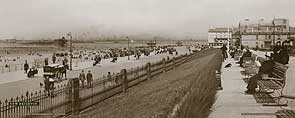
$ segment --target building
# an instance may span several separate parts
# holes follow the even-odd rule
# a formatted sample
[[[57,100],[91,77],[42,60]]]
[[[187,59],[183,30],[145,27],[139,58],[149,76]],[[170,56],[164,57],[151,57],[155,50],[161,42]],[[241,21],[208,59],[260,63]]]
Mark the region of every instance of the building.
[[[240,37],[242,45],[251,48],[261,48],[268,49],[270,48],[278,42],[289,41],[290,37],[294,36],[294,28],[290,27],[288,19],[276,18],[268,22],[263,21],[265,20],[260,20],[260,22],[256,23],[252,23],[248,20],[242,23],[240,21],[239,25],[238,30],[240,33]]]
[[[0,42],[11,43],[15,43],[16,41],[16,37],[11,35],[0,35]]]
[[[222,46],[224,44],[228,45],[232,45],[233,43],[232,38],[233,30],[235,29],[231,28],[216,28],[212,29],[209,29],[208,34],[208,40],[209,46],[212,46],[217,48]]]

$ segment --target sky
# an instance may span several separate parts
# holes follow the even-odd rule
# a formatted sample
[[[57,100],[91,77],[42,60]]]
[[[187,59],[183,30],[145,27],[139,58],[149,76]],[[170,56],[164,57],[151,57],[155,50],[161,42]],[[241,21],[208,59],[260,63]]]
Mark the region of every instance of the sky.
[[[218,27],[228,27],[237,26],[239,21],[243,21],[243,19],[249,19],[253,22],[257,22],[260,18],[267,20],[275,18],[288,18],[291,25],[295,24],[294,4],[295,0],[0,0],[0,36],[13,36],[32,37],[36,36],[43,37],[49,37],[62,35],[68,32],[90,32],[98,34],[112,34],[113,32],[127,34],[145,33],[154,34],[179,35],[186,37],[192,35],[202,35],[206,34],[209,28]]]

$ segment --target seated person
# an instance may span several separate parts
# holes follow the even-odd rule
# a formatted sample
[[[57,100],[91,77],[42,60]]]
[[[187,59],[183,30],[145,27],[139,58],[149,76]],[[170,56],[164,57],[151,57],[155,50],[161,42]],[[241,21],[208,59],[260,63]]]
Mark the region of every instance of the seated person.
[[[270,59],[265,61],[261,63],[261,65],[257,74],[249,78],[249,82],[247,88],[249,90],[245,91],[245,92],[249,94],[252,94],[256,92],[255,90],[257,87],[257,81],[261,79],[263,74],[267,74],[270,75],[272,73],[274,64],[275,64],[271,56]]]
[[[244,53],[243,54],[241,58],[240,57],[240,62],[239,62],[241,67],[244,67],[242,66],[244,57],[251,57],[252,54],[248,48],[247,51]]]

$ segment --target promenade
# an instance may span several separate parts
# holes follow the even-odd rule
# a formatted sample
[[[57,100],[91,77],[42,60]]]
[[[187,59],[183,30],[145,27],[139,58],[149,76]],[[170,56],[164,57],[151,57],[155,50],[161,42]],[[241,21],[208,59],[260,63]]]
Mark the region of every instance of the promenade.
[[[74,62],[73,66],[73,70],[72,71],[68,71],[67,76],[69,78],[77,77],[83,68],[85,72],[86,71],[91,70],[95,79],[102,77],[102,76],[107,74],[107,72],[115,73],[120,71],[120,70],[124,68],[126,69],[135,68],[135,67],[144,65],[148,62],[152,62],[159,61],[163,58],[165,58],[168,56],[171,58],[175,56],[175,54],[173,55],[169,55],[168,53],[156,55],[152,52],[150,56],[143,56],[138,60],[137,61],[134,57],[130,56],[130,60],[128,60],[128,57],[121,57],[117,59],[119,60],[115,63],[110,62],[111,59],[108,59],[102,60],[101,64],[96,66],[92,66],[92,61],[88,61],[76,64]],[[23,71],[19,71],[0,74],[0,100],[10,99],[12,97],[20,96],[28,91],[31,92],[40,91],[38,90],[43,90],[45,89],[40,87],[40,82],[43,83],[42,70],[43,69],[39,69],[39,73],[36,77],[32,78],[27,78]],[[177,51],[179,52],[178,55],[184,54],[188,52],[187,48],[183,47],[176,47]],[[54,85],[56,86],[67,83],[67,80],[64,81]]]
[[[293,100],[287,99],[289,103],[287,107],[271,106],[264,106],[263,107],[261,103],[257,103],[253,95],[245,94],[247,84],[241,79],[246,77],[240,73],[243,69],[237,64],[236,65],[236,60],[232,59],[233,58],[229,58],[223,62],[221,79],[222,81],[223,90],[218,91],[215,103],[212,108],[212,112],[208,118],[276,118],[274,113],[278,110],[287,109],[295,110],[295,101]],[[295,89],[293,86],[295,83],[294,76],[295,78],[295,58],[290,56],[290,60],[288,65],[289,67],[286,74],[287,78],[286,85],[284,92],[285,95],[295,95]],[[264,57],[265,52],[258,52],[252,51],[260,57]],[[228,68],[224,68],[224,66],[229,63],[233,65]]]

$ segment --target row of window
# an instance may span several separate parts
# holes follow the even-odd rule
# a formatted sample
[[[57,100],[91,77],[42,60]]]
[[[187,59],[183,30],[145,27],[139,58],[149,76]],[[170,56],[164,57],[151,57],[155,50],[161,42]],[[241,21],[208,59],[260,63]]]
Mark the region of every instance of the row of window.
[[[265,35],[265,39],[267,40],[268,39],[273,39],[274,36],[272,35]],[[276,35],[275,38],[277,39],[281,39],[281,35]],[[256,40],[260,39],[259,38],[258,39],[259,35],[256,35]]]

